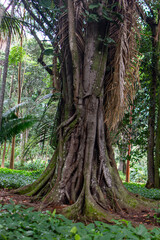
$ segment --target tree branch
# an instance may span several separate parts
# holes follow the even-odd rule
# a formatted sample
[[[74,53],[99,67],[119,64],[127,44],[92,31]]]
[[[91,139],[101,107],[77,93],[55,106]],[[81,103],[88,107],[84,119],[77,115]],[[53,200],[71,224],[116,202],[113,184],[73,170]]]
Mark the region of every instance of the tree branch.
[[[22,1],[24,5],[24,6],[30,15],[30,16],[34,17],[33,18],[39,25],[43,30],[45,33],[49,38],[51,41],[53,39],[53,35],[51,34],[50,33],[44,26],[44,25],[40,19],[36,17],[34,13],[32,13],[34,12],[30,10],[30,5],[25,1],[27,0],[22,0]],[[52,44],[52,41],[51,42]]]
[[[38,57],[38,61],[45,69],[50,75],[53,75],[53,71],[47,66],[43,60],[43,54],[44,56],[43,52],[45,49],[43,45],[38,37],[35,32],[36,31],[34,31],[31,29],[30,28],[31,33],[34,37],[40,47],[41,51],[41,54],[39,58]]]

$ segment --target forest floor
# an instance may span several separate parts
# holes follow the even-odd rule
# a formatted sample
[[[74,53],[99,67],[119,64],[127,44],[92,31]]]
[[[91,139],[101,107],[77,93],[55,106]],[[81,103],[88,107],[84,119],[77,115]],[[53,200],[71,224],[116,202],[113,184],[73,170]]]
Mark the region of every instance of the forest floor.
[[[136,226],[140,224],[144,224],[146,228],[151,229],[155,227],[160,227],[160,216],[158,216],[159,220],[158,222],[154,216],[155,215],[155,211],[151,209],[149,209],[144,211],[144,210],[137,212],[128,213],[123,211],[123,213],[119,215],[122,218],[132,222],[132,224]],[[35,210],[39,210],[40,206],[41,206],[41,202],[37,202],[33,201],[32,197],[30,197],[23,195],[14,194],[12,191],[13,190],[5,189],[0,189],[0,204],[4,205],[6,204],[10,204],[10,200],[12,199],[13,200],[15,204],[25,205],[27,207],[34,207]],[[55,206],[48,206],[45,208],[43,208],[43,211],[48,210],[52,212],[55,208]],[[57,213],[58,213],[61,207],[59,206],[56,207]]]

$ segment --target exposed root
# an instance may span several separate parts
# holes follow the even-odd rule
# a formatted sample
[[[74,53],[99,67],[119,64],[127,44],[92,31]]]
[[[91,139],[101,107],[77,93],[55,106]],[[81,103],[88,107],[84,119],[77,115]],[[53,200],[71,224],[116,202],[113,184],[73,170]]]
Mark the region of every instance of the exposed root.
[[[114,160],[111,156],[112,151],[110,146],[106,147],[106,142],[104,129],[103,112],[103,101],[95,96],[89,96],[84,99],[84,108],[86,112],[84,117],[82,113],[78,120],[78,115],[74,114],[70,119],[62,124],[59,130],[59,143],[56,151],[50,163],[45,171],[36,182],[30,185],[19,189],[14,192],[24,194],[28,196],[32,196],[36,199],[42,199],[41,210],[42,208],[50,205],[54,207],[58,206],[62,207],[61,212],[70,218],[78,219],[81,218],[89,218],[92,220],[100,219],[98,220],[106,219],[109,223],[114,217],[118,218],[117,214],[123,215],[123,210],[130,211],[142,208],[146,208],[150,205],[155,207],[157,203],[145,199],[141,197],[137,197],[133,194],[129,193],[124,187],[117,171]],[[66,128],[68,133],[66,134]]]

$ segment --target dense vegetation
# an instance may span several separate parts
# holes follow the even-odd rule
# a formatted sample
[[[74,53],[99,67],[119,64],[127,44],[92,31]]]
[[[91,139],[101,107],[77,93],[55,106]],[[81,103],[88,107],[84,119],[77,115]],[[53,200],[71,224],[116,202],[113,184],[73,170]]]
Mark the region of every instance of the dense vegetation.
[[[160,48],[160,8],[159,1],[99,1],[49,1],[23,0],[19,2],[14,1],[0,17],[0,44],[2,44],[1,54],[0,77],[2,81],[0,100],[0,155],[1,159],[0,178],[0,189],[18,189],[17,192],[40,198],[46,203],[58,204],[63,206],[67,206],[64,212],[68,216],[75,219],[75,222],[53,212],[36,212],[32,209],[12,203],[8,205],[0,206],[0,239],[73,239],[77,240],[104,239],[160,239],[160,229],[147,230],[142,224],[135,228],[130,222],[124,220],[116,221],[114,226],[98,221],[86,225],[76,221],[82,214],[87,223],[87,219],[106,217],[104,221],[111,220],[109,213],[118,213],[119,209],[130,209],[131,203],[134,198],[135,204],[141,207],[148,201],[132,196],[128,191],[150,199],[160,200],[160,181],[159,176],[160,158],[159,154],[160,140],[160,100],[159,96]],[[118,176],[114,162],[112,147],[114,148],[117,167],[123,182],[123,186]],[[160,223],[159,214],[159,208],[155,214],[156,224]],[[125,177],[127,163],[127,172],[130,176]],[[132,182],[126,184],[125,179]],[[33,184],[38,178],[37,185]],[[124,111],[123,121],[121,115]],[[16,168],[12,170],[7,168]]]
[[[86,226],[83,223],[79,222],[76,223],[66,218],[62,215],[57,215],[55,211],[52,213],[48,211],[43,213],[41,212],[36,212],[31,208],[26,209],[24,206],[16,205],[11,200],[11,204],[3,206],[0,205],[0,238],[5,240],[6,239],[14,240],[15,239],[20,240],[22,239],[27,240],[36,239],[57,240],[59,239],[64,240],[68,239],[73,240],[118,240],[125,239],[144,240],[151,239],[156,240],[160,238],[160,229],[156,228],[152,230],[148,231],[141,223],[138,227],[134,228],[131,223],[125,220],[115,221],[116,225],[109,225],[105,223],[98,221],[91,223]]]

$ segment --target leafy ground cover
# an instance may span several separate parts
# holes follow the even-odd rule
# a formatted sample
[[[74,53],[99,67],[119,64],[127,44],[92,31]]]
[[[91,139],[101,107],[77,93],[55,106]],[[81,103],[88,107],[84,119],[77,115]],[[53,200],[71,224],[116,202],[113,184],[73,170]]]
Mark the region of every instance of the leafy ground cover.
[[[116,221],[114,226],[101,222],[95,222],[85,226],[82,222],[76,223],[67,219],[63,216],[56,214],[52,206],[46,207],[43,213],[38,211],[41,203],[33,201],[32,198],[27,196],[14,194],[11,190],[12,189],[25,185],[34,181],[40,176],[41,172],[37,171],[31,172],[19,170],[4,169],[0,169],[0,240],[5,239],[9,240],[16,239],[22,239],[26,240],[33,239],[57,239],[63,240],[72,239],[76,240],[105,239],[111,239],[115,240],[124,239],[160,239],[160,229],[154,228],[160,226],[160,208],[154,209],[150,209],[144,212],[128,213],[123,212],[121,217],[127,220]],[[132,192],[149,198],[160,199],[160,190],[150,189],[151,190],[145,189],[144,184],[124,183],[127,189]],[[138,227],[133,227],[130,221],[134,222]],[[152,230],[147,230],[148,227],[152,227]],[[59,211],[59,206],[57,206],[57,211]]]
[[[115,225],[109,225],[100,221],[96,221],[87,225],[87,226],[80,222],[76,223],[68,219],[61,215],[56,214],[55,209],[52,213],[49,211],[42,212],[38,211],[33,211],[33,208],[27,208],[22,205],[17,205],[11,200],[11,204],[3,205],[5,206],[0,205],[0,239],[19,240],[43,239],[52,240],[64,240],[68,239],[77,240],[111,240],[132,239],[136,240],[143,239],[147,240],[152,239],[160,239],[160,229],[156,228],[151,230],[147,230],[145,226],[141,224],[137,227],[133,227],[131,223],[125,220],[115,221]]]
[[[0,188],[6,188],[13,189],[30,184],[34,181],[40,176],[41,172],[41,171],[32,171],[17,170],[13,170],[5,168],[0,168]]]
[[[145,184],[133,183],[127,183],[125,182],[123,183],[124,185],[128,190],[129,191],[133,193],[138,194],[142,196],[147,198],[159,200],[160,198],[160,189],[149,189],[145,188]]]

